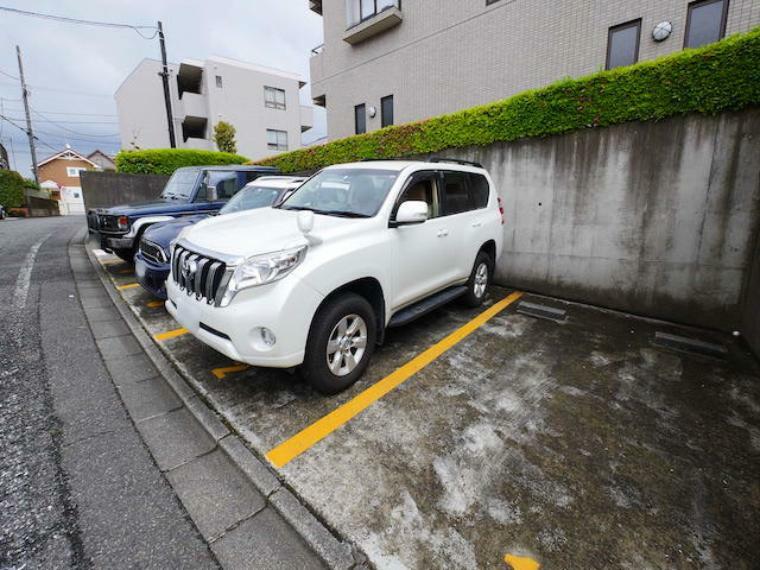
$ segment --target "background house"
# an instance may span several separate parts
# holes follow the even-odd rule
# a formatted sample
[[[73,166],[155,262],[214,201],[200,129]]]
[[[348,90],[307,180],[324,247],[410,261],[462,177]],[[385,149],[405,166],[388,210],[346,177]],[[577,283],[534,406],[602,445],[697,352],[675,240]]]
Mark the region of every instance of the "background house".
[[[78,214],[84,214],[85,210],[80,179],[80,172],[88,170],[100,170],[99,166],[91,160],[67,146],[64,150],[46,158],[38,163],[38,174],[41,189],[50,192],[50,197],[58,201],[61,215]]]
[[[727,34],[746,31],[760,24],[760,0],[607,0],[593,3],[586,0],[546,1],[481,0],[477,2],[442,2],[438,0],[310,0],[310,9],[323,16],[324,44],[314,49],[310,60],[312,97],[315,104],[326,108],[329,138],[335,139],[397,123],[406,123],[488,103],[568,77],[578,77],[607,68],[622,66],[715,41]]]
[[[213,140],[214,127],[220,121],[226,121],[235,127],[238,154],[254,159],[301,147],[301,134],[313,126],[313,108],[300,104],[299,91],[306,84],[297,74],[219,57],[212,57],[203,61],[185,60],[179,64],[170,64],[170,91],[177,148],[216,150]],[[115,93],[122,149],[169,148],[169,139],[162,83],[158,74],[161,68],[160,62],[145,58],[124,81]]]
[[[109,155],[98,149],[87,155],[87,159],[91,161],[97,165],[101,170],[116,170],[116,167],[113,158]]]

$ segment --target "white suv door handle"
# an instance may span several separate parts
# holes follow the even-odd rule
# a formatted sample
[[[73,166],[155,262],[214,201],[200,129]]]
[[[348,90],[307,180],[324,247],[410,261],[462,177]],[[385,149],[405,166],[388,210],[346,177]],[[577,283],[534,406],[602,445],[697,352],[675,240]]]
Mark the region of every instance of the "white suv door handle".
[[[482,222],[474,222],[473,224],[472,222],[472,227],[477,228],[481,227],[482,226]]]
[[[439,230],[437,234],[437,237],[444,237],[448,236],[449,232],[447,229],[441,229],[443,230]]]

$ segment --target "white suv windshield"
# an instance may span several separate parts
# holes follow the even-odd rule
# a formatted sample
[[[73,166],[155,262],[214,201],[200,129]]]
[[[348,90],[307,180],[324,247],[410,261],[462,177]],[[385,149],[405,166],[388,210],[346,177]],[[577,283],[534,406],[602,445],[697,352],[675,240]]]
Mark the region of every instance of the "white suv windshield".
[[[261,186],[248,186],[239,192],[220,210],[220,214],[225,214],[271,206],[276,200],[280,194],[281,190],[276,188]]]
[[[302,185],[297,191],[282,204],[281,209],[298,210],[311,210],[319,214],[348,217],[371,217],[376,215],[400,172],[391,170],[365,169],[351,168],[349,169],[330,169],[321,171]]]

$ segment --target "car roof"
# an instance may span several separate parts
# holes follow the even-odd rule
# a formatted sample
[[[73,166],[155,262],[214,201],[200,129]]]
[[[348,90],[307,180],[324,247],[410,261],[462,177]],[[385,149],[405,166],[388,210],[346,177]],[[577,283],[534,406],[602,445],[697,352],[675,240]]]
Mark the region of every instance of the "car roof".
[[[260,186],[279,189],[284,188],[289,188],[297,186],[306,180],[306,178],[300,177],[276,176],[264,176],[266,177],[261,177],[247,184],[246,187],[256,186]]]
[[[200,165],[196,166],[181,167],[182,170],[205,170],[228,171],[249,171],[272,172],[277,172],[280,170],[275,167],[269,166],[247,165]]]
[[[483,166],[477,166],[474,164],[462,164],[454,161],[446,163],[445,159],[436,159],[436,162],[417,160],[371,160],[349,163],[332,165],[325,168],[325,170],[334,169],[368,169],[402,171],[409,168],[416,170],[436,168],[434,169],[458,170],[471,172],[484,170]]]

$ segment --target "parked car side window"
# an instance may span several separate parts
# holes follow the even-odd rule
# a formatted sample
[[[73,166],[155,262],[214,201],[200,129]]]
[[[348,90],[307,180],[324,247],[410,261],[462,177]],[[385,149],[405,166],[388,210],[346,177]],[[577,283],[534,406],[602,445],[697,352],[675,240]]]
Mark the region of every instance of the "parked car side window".
[[[410,179],[405,190],[402,193],[393,212],[392,218],[394,219],[399,206],[406,201],[422,201],[427,203],[428,207],[428,218],[437,218],[440,214],[440,210],[439,197],[437,189],[437,173],[433,172],[415,173]]]
[[[474,203],[474,207],[477,209],[485,208],[488,204],[490,188],[487,178],[483,174],[470,173],[468,176],[470,189]]]
[[[442,194],[443,210],[443,215],[445,216],[457,214],[472,210],[475,208],[469,192],[467,182],[468,174],[461,172],[443,172],[443,190]]]
[[[218,200],[226,200],[234,196],[237,192],[245,183],[245,177],[234,171],[210,171],[207,175],[206,183],[211,186],[215,186]],[[198,194],[196,201],[202,202],[206,200],[206,195],[203,186],[201,190]]]
[[[244,179],[243,185],[250,183],[263,176],[271,175],[272,174],[253,171],[244,171],[241,173]]]

